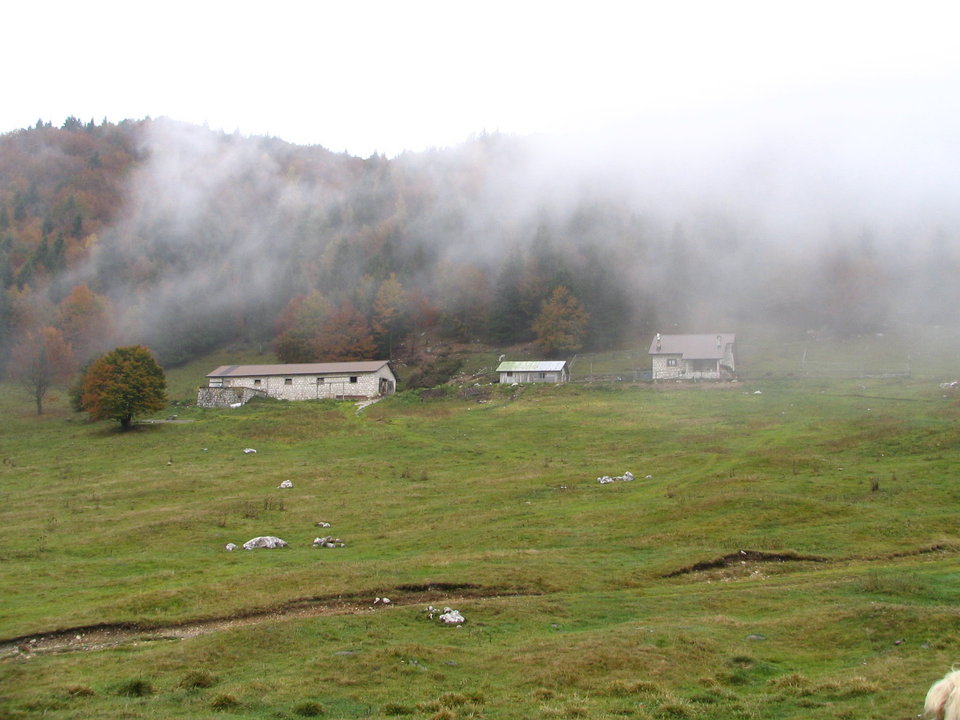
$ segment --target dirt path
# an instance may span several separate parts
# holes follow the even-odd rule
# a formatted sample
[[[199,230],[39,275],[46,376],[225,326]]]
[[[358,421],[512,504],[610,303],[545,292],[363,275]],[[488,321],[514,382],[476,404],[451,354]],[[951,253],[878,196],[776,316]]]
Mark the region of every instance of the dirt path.
[[[369,593],[298,599],[272,609],[258,610],[229,617],[214,618],[179,624],[152,627],[121,623],[86,626],[39,633],[0,641],[0,663],[40,654],[94,651],[128,645],[136,645],[150,642],[179,640],[221,631],[271,622],[322,616],[347,615],[388,611],[392,608],[417,604],[452,605],[464,600],[528,594],[469,585],[432,585],[420,587],[404,586],[397,589],[388,603],[376,602],[376,597]]]
[[[362,411],[366,408],[382,399],[381,397],[378,397],[359,401],[355,403],[356,407],[355,415],[360,415]]]

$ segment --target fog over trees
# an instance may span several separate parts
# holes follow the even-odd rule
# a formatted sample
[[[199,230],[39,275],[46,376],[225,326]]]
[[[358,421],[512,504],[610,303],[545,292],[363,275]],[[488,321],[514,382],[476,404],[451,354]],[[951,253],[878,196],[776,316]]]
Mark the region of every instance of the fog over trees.
[[[960,295],[956,281],[960,260],[960,175],[954,101],[907,87],[900,97],[819,96],[694,114],[654,117],[589,137],[479,135],[451,148],[362,159],[270,138],[233,135],[162,119],[110,123],[69,119],[61,128],[44,124],[0,136],[0,354],[5,365],[21,339],[53,327],[69,341],[78,364],[116,344],[147,344],[167,366],[233,340],[270,344],[289,362],[392,355],[411,351],[421,333],[506,346],[553,333],[555,347],[607,348],[657,332],[735,331],[741,323],[775,322],[790,330],[824,329],[837,334],[876,333],[901,322],[952,323]],[[555,333],[572,319],[577,338],[566,346]],[[576,318],[563,318],[563,307],[576,307]]]

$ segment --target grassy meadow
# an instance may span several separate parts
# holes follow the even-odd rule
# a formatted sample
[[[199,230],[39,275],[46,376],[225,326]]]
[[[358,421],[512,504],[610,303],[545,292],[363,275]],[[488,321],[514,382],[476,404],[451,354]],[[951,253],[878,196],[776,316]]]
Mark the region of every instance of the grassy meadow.
[[[951,334],[936,351],[913,352],[909,377],[804,377],[795,361],[840,356],[897,366],[912,342],[871,339],[808,349],[755,339],[742,345],[746,380],[720,385],[570,383],[560,387],[475,385],[393,396],[357,413],[353,403],[259,401],[232,411],[192,408],[192,390],[218,363],[269,361],[256,353],[213,357],[167,372],[174,406],[128,433],[71,413],[62,392],[39,418],[26,395],[12,384],[0,387],[0,717],[7,718],[476,718],[916,718],[928,686],[960,659],[960,390],[940,389],[939,382],[960,379],[960,365]],[[638,362],[640,350],[579,359],[613,374]],[[286,549],[225,552],[224,545],[275,534],[291,544]],[[427,606],[458,608],[467,621],[458,628],[428,618]],[[327,534],[343,539],[345,548],[314,549],[311,540]],[[636,480],[599,484],[596,478],[628,471]]]

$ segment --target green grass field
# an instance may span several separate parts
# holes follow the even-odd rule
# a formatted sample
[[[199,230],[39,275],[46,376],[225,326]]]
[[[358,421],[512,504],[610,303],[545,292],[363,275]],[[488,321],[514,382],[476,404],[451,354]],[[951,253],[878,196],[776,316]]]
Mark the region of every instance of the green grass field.
[[[785,369],[797,349],[753,343],[748,381],[725,385],[452,386],[441,398],[402,393],[357,413],[352,403],[259,401],[229,412],[178,405],[176,422],[145,424],[127,434],[72,414],[62,394],[41,418],[15,385],[0,394],[0,718],[93,718],[388,718],[915,718],[928,686],[960,660],[960,391],[938,387],[960,376],[953,344],[913,361],[912,376],[883,379],[800,377]],[[167,373],[173,399],[186,402],[218,357]],[[287,549],[225,552],[224,545],[275,534],[291,544]],[[462,627],[444,626],[427,617],[427,605],[458,608],[468,620]],[[335,534],[347,547],[315,550],[312,539]],[[634,482],[597,483],[599,475],[635,474]]]

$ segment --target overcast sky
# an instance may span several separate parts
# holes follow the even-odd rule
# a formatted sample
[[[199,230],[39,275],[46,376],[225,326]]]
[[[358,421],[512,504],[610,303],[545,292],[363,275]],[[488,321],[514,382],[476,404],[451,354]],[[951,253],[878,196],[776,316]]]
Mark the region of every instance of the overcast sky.
[[[955,98],[960,90],[960,5],[946,1],[695,1],[575,2],[370,0],[326,1],[167,0],[163,2],[50,1],[13,3],[2,11],[0,133],[33,125],[39,118],[59,126],[68,115],[98,122],[164,116],[231,132],[271,136],[362,156],[452,145],[483,131],[515,134],[595,132],[678,113],[697,114],[796,93],[837,92],[864,85],[875,89],[922,86]],[[890,107],[905,101],[891,89]]]

